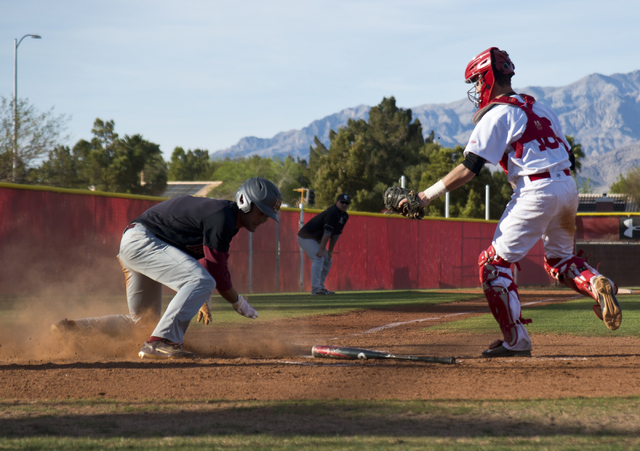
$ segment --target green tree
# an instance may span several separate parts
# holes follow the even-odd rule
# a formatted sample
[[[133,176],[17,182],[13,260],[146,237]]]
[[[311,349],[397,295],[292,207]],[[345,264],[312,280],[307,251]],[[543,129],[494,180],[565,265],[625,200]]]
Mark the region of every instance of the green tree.
[[[316,203],[319,208],[325,207],[332,204],[339,193],[347,193],[353,197],[352,209],[363,211],[380,211],[382,207],[382,195],[386,187],[397,183],[406,166],[419,163],[419,151],[424,143],[421,124],[418,120],[412,121],[412,111],[397,108],[394,97],[384,98],[381,103],[370,110],[368,120],[349,120],[347,125],[329,133],[330,145],[328,149],[315,136],[314,145],[310,147],[309,170],[312,188],[316,191]]]
[[[108,149],[112,147],[114,143],[118,140],[119,135],[115,131],[115,122],[112,120],[105,122],[99,118],[94,121],[94,125],[91,131],[97,144],[95,145],[101,145],[103,148]]]
[[[219,165],[214,172],[212,178],[217,181],[223,181],[222,185],[214,189],[209,196],[226,199],[235,199],[235,194],[242,183],[246,180],[253,177],[263,177],[271,180],[271,176],[273,175],[272,160],[267,158],[262,158],[258,156],[247,157],[227,158],[218,162]]]
[[[169,166],[169,171],[168,176],[170,181],[210,181],[216,167],[215,163],[212,161],[207,150],[196,149],[185,152],[182,147],[176,147],[173,152]]]
[[[139,164],[135,168],[129,163],[124,166],[130,171],[126,180],[122,179],[122,186],[129,184],[131,193],[150,195],[161,195],[165,190],[167,185],[168,175],[168,170],[167,165],[162,156],[162,152],[159,145],[143,139],[141,135],[137,134],[132,136],[125,135],[125,139],[121,143],[126,149],[126,154],[130,157],[130,161],[135,161]]]
[[[274,160],[275,172],[271,180],[277,185],[283,196],[283,203],[293,206],[296,205],[300,198],[300,193],[292,190],[299,188],[306,188],[310,187],[309,170],[306,160],[302,159],[295,160],[290,155],[281,160],[277,159]]]
[[[574,137],[569,135],[565,135],[565,137],[570,146],[575,158],[575,169],[574,176],[581,170],[582,166],[582,161],[585,156],[584,151],[581,144],[575,142]]]
[[[126,135],[122,140],[115,131],[115,125],[113,120],[105,122],[98,118],[95,122],[92,131],[94,137],[91,141],[79,140],[72,150],[77,162],[79,178],[100,191],[139,194],[159,194],[166,188],[167,174],[167,168],[158,145],[145,140],[138,134],[131,136]]]
[[[13,168],[14,154],[16,158],[15,182],[20,183],[27,181],[29,171],[33,168],[33,164],[44,157],[69,137],[65,133],[68,119],[66,115],[55,115],[53,108],[43,113],[39,111],[25,99],[18,99],[17,110],[17,148],[14,133],[14,114],[13,101],[0,96],[0,181],[14,181],[14,172]]]
[[[611,194],[625,194],[631,196],[637,203],[640,199],[640,167],[634,165],[624,176],[620,174],[615,182],[609,188]]]
[[[32,169],[28,176],[28,182],[34,184],[77,189],[87,189],[88,185],[87,181],[80,177],[78,159],[68,146],[58,146],[49,152],[48,159],[42,163],[40,167]]]
[[[484,191],[481,196],[481,194],[477,192],[473,189],[470,188],[466,203],[463,208],[462,205],[458,206],[459,213],[458,217],[469,218],[479,218],[484,217],[485,206],[484,199]]]
[[[305,160],[294,160],[291,156],[281,159],[275,157],[269,158],[264,158],[257,156],[246,157],[228,158],[216,162],[216,168],[211,179],[224,182],[212,191],[208,196],[226,199],[234,199],[236,192],[242,183],[251,177],[263,177],[271,181],[278,187],[282,194],[284,203],[293,205],[299,197],[299,193],[294,192],[292,188],[308,187],[308,168]]]
[[[577,177],[576,179],[578,190],[579,193],[584,194],[591,194],[593,193],[595,188],[594,185],[593,181],[589,178],[584,179],[586,178]]]
[[[105,122],[98,118],[94,123],[92,141],[79,140],[71,150],[68,146],[58,146],[49,152],[48,159],[38,167],[30,169],[27,179],[30,183],[80,189],[96,189],[100,191],[153,195],[160,195],[166,188],[168,171],[159,146],[142,138],[139,134],[122,138],[115,132],[115,125],[113,120]]]
[[[485,218],[485,187],[489,184],[490,196],[490,219],[498,219],[502,214],[512,194],[512,189],[507,180],[506,174],[500,168],[492,172],[486,166],[471,181],[451,192],[449,209],[450,217]],[[420,151],[421,163],[406,168],[405,173],[408,180],[408,187],[419,191],[423,191],[441,179],[464,160],[464,147],[458,146],[452,149],[443,147],[438,143],[426,143]],[[441,197],[432,201],[427,208],[427,215],[440,217],[445,215],[445,196]]]

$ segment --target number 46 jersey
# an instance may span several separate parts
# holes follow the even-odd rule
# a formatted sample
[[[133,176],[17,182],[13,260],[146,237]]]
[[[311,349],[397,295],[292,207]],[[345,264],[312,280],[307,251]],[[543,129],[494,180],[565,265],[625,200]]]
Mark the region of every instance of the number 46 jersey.
[[[523,94],[517,94],[511,97],[499,97],[493,100],[482,110],[478,111],[474,117],[476,124],[464,152],[465,155],[470,152],[479,156],[494,165],[500,164],[507,174],[509,182],[513,184],[518,177],[549,172],[562,171],[571,167],[569,158],[570,148],[563,134],[559,119],[551,109],[535,101],[533,97]]]

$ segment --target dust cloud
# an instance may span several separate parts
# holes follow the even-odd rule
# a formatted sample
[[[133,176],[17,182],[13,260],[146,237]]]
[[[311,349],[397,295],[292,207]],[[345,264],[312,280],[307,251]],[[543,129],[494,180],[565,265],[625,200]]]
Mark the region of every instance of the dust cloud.
[[[65,319],[75,319],[128,313],[123,274],[116,256],[93,256],[89,264],[79,265],[67,256],[55,269],[43,264],[27,265],[23,257],[13,256],[13,262],[24,260],[9,272],[20,272],[19,277],[14,277],[15,284],[6,290],[14,294],[0,296],[0,359],[6,364],[22,362],[85,361],[124,359],[137,359],[137,353],[154,328],[133,331],[126,337],[111,337],[94,330],[87,333],[74,333],[62,339],[51,333],[51,325]],[[215,312],[213,322],[210,326],[191,325],[185,337],[184,348],[195,353],[199,358],[264,358],[299,355],[298,335],[288,328],[280,329],[270,322],[248,320],[239,322],[237,326],[216,327]],[[6,262],[7,254],[5,247],[2,258]],[[172,294],[172,290],[166,289],[165,294]],[[7,280],[5,270],[3,280]]]
[[[3,246],[0,258],[4,265],[0,273],[1,288],[0,303],[0,356],[4,361],[23,360],[123,357],[127,356],[122,343],[96,336],[79,337],[72,341],[59,341],[51,333],[51,325],[65,319],[83,318],[128,312],[125,293],[124,278],[113,248],[100,255],[89,251],[90,246],[84,246],[80,243],[52,243],[45,246],[30,245],[22,241]],[[138,341],[139,337],[132,337],[132,341]]]

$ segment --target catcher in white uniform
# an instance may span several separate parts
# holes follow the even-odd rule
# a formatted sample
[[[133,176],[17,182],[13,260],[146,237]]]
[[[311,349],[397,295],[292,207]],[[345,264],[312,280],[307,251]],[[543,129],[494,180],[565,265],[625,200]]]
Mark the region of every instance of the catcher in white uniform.
[[[475,126],[464,152],[465,160],[442,179],[419,195],[421,206],[427,206],[431,200],[466,183],[479,173],[485,162],[500,164],[507,174],[514,192],[497,226],[491,246],[479,255],[480,278],[489,306],[503,333],[503,339],[495,341],[481,354],[486,357],[531,356],[531,343],[525,324],[531,321],[521,318],[521,306],[511,267],[528,254],[538,239],[542,238],[545,252],[545,270],[553,277],[576,291],[597,301],[593,311],[612,330],[619,328],[622,318],[620,306],[615,296],[617,288],[613,282],[600,274],[578,255],[574,255],[574,233],[578,199],[576,184],[570,173],[573,157],[556,114],[530,96],[513,92],[511,82],[515,67],[506,52],[493,47],[477,55],[468,65],[465,72],[465,81],[474,85],[467,94],[478,109],[473,118]]]

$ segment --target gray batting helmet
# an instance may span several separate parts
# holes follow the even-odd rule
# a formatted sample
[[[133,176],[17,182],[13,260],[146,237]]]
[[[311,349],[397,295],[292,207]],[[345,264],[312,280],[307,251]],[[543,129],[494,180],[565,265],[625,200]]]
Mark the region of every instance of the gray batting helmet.
[[[235,198],[239,208],[242,212],[247,213],[250,211],[252,203],[256,205],[263,213],[278,222],[278,212],[280,208],[282,200],[282,195],[276,186],[268,180],[260,177],[255,177],[244,182],[236,193]]]

